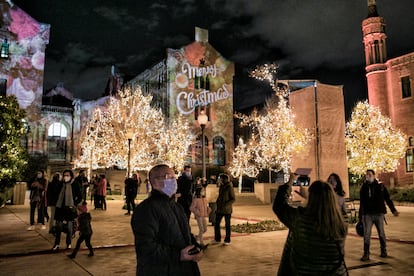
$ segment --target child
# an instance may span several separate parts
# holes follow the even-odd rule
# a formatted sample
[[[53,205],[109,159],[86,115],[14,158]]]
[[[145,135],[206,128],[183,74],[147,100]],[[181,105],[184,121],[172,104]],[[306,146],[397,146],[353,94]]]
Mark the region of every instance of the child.
[[[88,256],[90,257],[94,255],[93,248],[90,242],[93,231],[92,233],[91,220],[91,216],[89,212],[88,214],[87,207],[87,202],[83,201],[82,205],[78,206],[78,210],[80,211],[80,215],[78,217],[78,227],[80,234],[76,244],[76,246],[72,253],[67,257],[71,258],[75,258],[78,251],[79,251],[81,244],[84,240],[89,250],[89,252]]]
[[[197,221],[199,232],[198,236],[196,238],[200,245],[204,247],[203,240],[203,235],[207,230],[207,216],[208,218],[210,211],[211,213],[211,209],[208,205],[206,198],[201,196],[202,187],[197,187],[196,190],[195,194],[195,198],[193,198],[192,203],[190,207],[190,211],[193,212]]]

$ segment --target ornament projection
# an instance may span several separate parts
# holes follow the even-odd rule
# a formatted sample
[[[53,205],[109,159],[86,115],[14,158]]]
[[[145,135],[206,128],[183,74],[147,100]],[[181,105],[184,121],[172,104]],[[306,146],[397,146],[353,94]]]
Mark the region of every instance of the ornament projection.
[[[361,175],[365,173],[368,168],[383,173],[395,171],[399,163],[399,159],[404,157],[406,145],[406,135],[399,130],[392,127],[390,119],[380,113],[379,108],[371,105],[366,101],[357,103],[351,115],[351,119],[346,125],[346,146],[348,154],[348,165],[350,172],[357,175]]]

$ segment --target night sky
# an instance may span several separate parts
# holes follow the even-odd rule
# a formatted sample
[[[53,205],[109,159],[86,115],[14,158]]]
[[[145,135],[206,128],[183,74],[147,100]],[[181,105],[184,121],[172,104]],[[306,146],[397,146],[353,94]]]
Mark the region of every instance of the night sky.
[[[46,49],[46,57],[44,89],[48,90],[60,82],[78,98],[87,99],[97,98],[103,94],[110,72],[111,65],[115,65],[125,79],[131,78],[164,58],[167,48],[179,48],[194,41],[194,26],[209,29],[209,41],[223,56],[236,63],[235,98],[235,109],[240,110],[259,103],[271,93],[269,86],[247,77],[248,72],[257,65],[273,62],[280,64],[279,79],[317,79],[323,83],[344,85],[345,106],[348,115],[355,101],[367,98],[365,79],[361,23],[367,15],[367,0],[322,0],[314,1],[292,0],[254,0],[174,0],[170,1],[146,0],[81,0],[61,1],[39,0],[12,1],[39,22],[51,25],[50,43]],[[414,0],[377,0],[377,10],[386,21],[388,54],[390,58],[414,51]]]

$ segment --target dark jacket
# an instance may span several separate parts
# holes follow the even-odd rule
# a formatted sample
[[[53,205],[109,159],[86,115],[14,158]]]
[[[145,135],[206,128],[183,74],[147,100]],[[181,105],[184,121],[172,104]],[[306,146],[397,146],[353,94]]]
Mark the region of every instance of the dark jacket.
[[[75,219],[77,215],[78,214],[74,213],[76,211],[76,207],[82,200],[82,194],[81,189],[78,184],[74,181],[73,181],[71,185],[72,185],[72,193],[74,204],[71,209],[63,207],[63,208],[56,207],[55,220],[60,221],[66,221]],[[63,183],[61,188],[62,189],[63,187]]]
[[[37,177],[30,186],[30,201],[33,202],[40,202],[44,197],[44,192],[47,187],[47,180],[44,178],[37,179]]]
[[[227,182],[220,186],[219,191],[219,193],[218,197],[216,201],[217,207],[217,211],[215,212],[222,214],[231,214],[232,212],[232,206],[235,201],[235,196],[233,187],[231,182]]]
[[[92,232],[91,221],[92,219],[90,213],[86,212],[85,213],[81,213],[78,217],[79,229],[80,234],[85,236],[88,235],[92,235],[93,231]]]
[[[339,240],[329,240],[317,233],[313,218],[305,214],[306,208],[300,207],[296,208],[292,207],[288,204],[290,193],[290,186],[286,184],[279,187],[276,197],[273,204],[273,210],[283,224],[284,223],[289,229],[288,236],[284,248],[281,261],[279,268],[278,275],[346,275],[346,269],[344,261],[344,247],[345,237]]]
[[[127,178],[124,183],[125,183],[125,193],[126,197],[134,199],[137,195],[138,187],[139,183],[138,179],[131,178]]]
[[[56,203],[58,199],[62,186],[62,181],[57,180],[53,180],[48,184],[47,193],[46,191],[47,197],[47,206],[56,206]]]
[[[382,183],[378,183],[375,179],[374,182],[370,183],[366,181],[363,184],[360,190],[360,207],[359,212],[360,218],[366,214],[386,214],[387,210],[386,211],[385,201],[393,214],[396,210],[396,209],[390,197],[387,189]]]
[[[191,234],[187,218],[182,207],[171,199],[157,190],[153,190],[148,198],[139,204],[134,211],[131,223],[132,228],[135,238],[135,246],[137,262],[137,268],[136,275],[200,275],[198,264],[192,261],[180,261],[181,250],[191,244]]]
[[[183,173],[178,179],[177,182],[177,193],[181,194],[181,195],[177,200],[177,202],[183,206],[184,210],[188,217],[192,213],[189,209],[191,205],[192,201],[193,180]]]

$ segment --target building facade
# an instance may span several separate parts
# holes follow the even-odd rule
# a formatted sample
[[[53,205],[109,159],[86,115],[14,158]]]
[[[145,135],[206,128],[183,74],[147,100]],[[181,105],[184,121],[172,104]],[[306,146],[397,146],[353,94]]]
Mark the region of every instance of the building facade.
[[[190,154],[187,163],[196,165],[198,168],[202,163],[202,132],[197,120],[200,113],[204,112],[208,117],[204,140],[206,151],[205,160],[208,168],[218,167],[223,170],[230,164],[234,148],[233,89],[234,63],[227,60],[208,43],[208,30],[195,27],[195,42],[178,49],[167,49],[167,54],[165,59],[138,75],[128,83],[133,87],[139,85],[145,94],[153,94],[153,104],[161,109],[168,121],[174,119],[178,116],[185,116],[192,126],[192,131],[196,137],[196,142],[189,150]]]
[[[414,76],[414,52],[393,58],[388,58],[387,54],[386,41],[387,37],[385,29],[386,25],[385,19],[378,14],[376,0],[368,0],[368,17],[362,21],[363,42],[365,52],[366,74],[368,89],[368,99],[370,104],[379,107],[382,113],[390,118],[393,126],[399,129],[407,135],[407,143],[406,154],[404,158],[400,160],[397,170],[393,173],[381,174],[379,178],[392,186],[406,186],[414,183],[413,165],[414,133],[414,124],[412,118],[414,114],[413,78]]]

